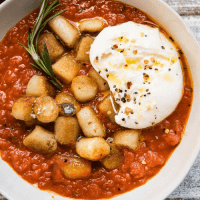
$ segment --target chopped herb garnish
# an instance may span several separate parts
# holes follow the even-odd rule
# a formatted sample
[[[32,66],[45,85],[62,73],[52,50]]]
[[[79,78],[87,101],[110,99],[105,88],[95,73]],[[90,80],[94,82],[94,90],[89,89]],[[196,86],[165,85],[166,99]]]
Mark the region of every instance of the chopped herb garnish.
[[[12,125],[11,130],[14,130],[14,127]]]
[[[122,11],[126,10],[126,6],[123,6],[121,10]]]

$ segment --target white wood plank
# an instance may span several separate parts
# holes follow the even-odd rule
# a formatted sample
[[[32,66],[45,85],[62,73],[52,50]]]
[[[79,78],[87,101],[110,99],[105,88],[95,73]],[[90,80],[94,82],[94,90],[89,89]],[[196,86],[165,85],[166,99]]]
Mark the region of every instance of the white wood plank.
[[[197,40],[198,40],[198,41],[200,45],[200,15],[198,16],[182,16],[182,17],[184,21],[187,25],[192,31]]]
[[[162,0],[171,6],[195,6],[200,5],[200,1],[198,0]]]
[[[171,199],[178,198],[187,199],[196,198],[199,200],[200,198],[200,164],[199,166],[200,160],[200,152],[198,156],[198,157],[195,162],[193,166],[188,174],[184,180],[181,184],[168,198]]]
[[[173,9],[181,15],[188,15],[186,16],[193,15],[200,15],[200,1],[198,0],[162,0],[165,2],[170,5]]]

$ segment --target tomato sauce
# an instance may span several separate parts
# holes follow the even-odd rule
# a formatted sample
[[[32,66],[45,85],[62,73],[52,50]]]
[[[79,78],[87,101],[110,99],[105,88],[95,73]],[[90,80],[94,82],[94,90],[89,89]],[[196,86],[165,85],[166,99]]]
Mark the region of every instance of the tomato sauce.
[[[15,119],[12,115],[12,106],[14,101],[21,96],[25,95],[26,87],[31,77],[36,74],[43,74],[29,64],[32,60],[24,48],[19,45],[18,42],[27,45],[28,29],[33,27],[40,8],[38,8],[23,19],[12,28],[8,32],[0,44],[0,143],[1,158],[5,161],[24,179],[30,183],[37,184],[40,189],[53,191],[66,197],[92,199],[103,198],[110,198],[114,196],[131,190],[144,184],[151,178],[156,175],[165,164],[174,150],[180,142],[190,113],[193,95],[192,82],[188,66],[180,49],[180,58],[183,67],[184,81],[184,90],[182,99],[175,111],[167,118],[162,122],[148,129],[143,130],[140,140],[140,148],[134,152],[123,148],[124,162],[119,168],[112,170],[108,170],[103,167],[100,162],[93,162],[93,171],[91,177],[87,179],[71,180],[66,178],[60,169],[56,164],[56,157],[60,155],[66,156],[75,153],[74,147],[67,147],[59,145],[57,152],[49,156],[36,153],[30,150],[23,145],[23,140],[30,132],[32,128],[27,128],[23,122]],[[105,21],[105,26],[113,26],[117,24],[132,21],[153,26],[159,26],[146,15],[146,14],[134,7],[115,1],[95,0],[60,0],[60,5],[54,12],[65,9],[67,9],[63,16],[74,22],[87,18],[102,17]],[[102,98],[102,94],[98,93],[95,99],[81,106],[89,105],[94,108],[107,130],[107,137],[112,137],[113,133],[123,128],[115,124],[112,124],[109,119],[98,110],[98,104]],[[92,66],[83,64],[82,68],[79,75],[88,74],[89,70]],[[64,91],[70,93],[70,85],[66,85]]]

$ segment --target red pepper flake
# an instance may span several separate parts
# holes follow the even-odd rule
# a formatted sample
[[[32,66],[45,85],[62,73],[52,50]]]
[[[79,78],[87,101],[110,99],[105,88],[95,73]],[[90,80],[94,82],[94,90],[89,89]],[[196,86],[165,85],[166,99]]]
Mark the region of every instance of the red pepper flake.
[[[133,113],[133,110],[131,108],[127,107],[125,109],[125,114],[128,115],[130,114],[128,113]]]
[[[130,89],[132,85],[132,82],[127,82],[127,88]]]
[[[114,46],[113,44],[113,48],[116,49],[118,48],[118,45],[115,44]]]

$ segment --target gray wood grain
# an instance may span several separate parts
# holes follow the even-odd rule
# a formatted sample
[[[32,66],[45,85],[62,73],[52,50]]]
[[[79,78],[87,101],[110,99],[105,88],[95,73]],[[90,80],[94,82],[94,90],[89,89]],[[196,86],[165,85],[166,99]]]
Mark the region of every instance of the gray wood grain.
[[[190,16],[193,15],[200,15],[200,0],[162,0],[164,1],[168,4],[176,11],[181,15],[183,16],[184,15]]]
[[[177,189],[173,190],[175,191],[165,200],[200,200],[200,152],[193,166],[184,180]],[[180,14],[185,22],[192,31],[199,43],[200,45],[200,0],[162,0],[171,6],[174,10]],[[0,200],[7,200],[1,194],[0,196]]]

